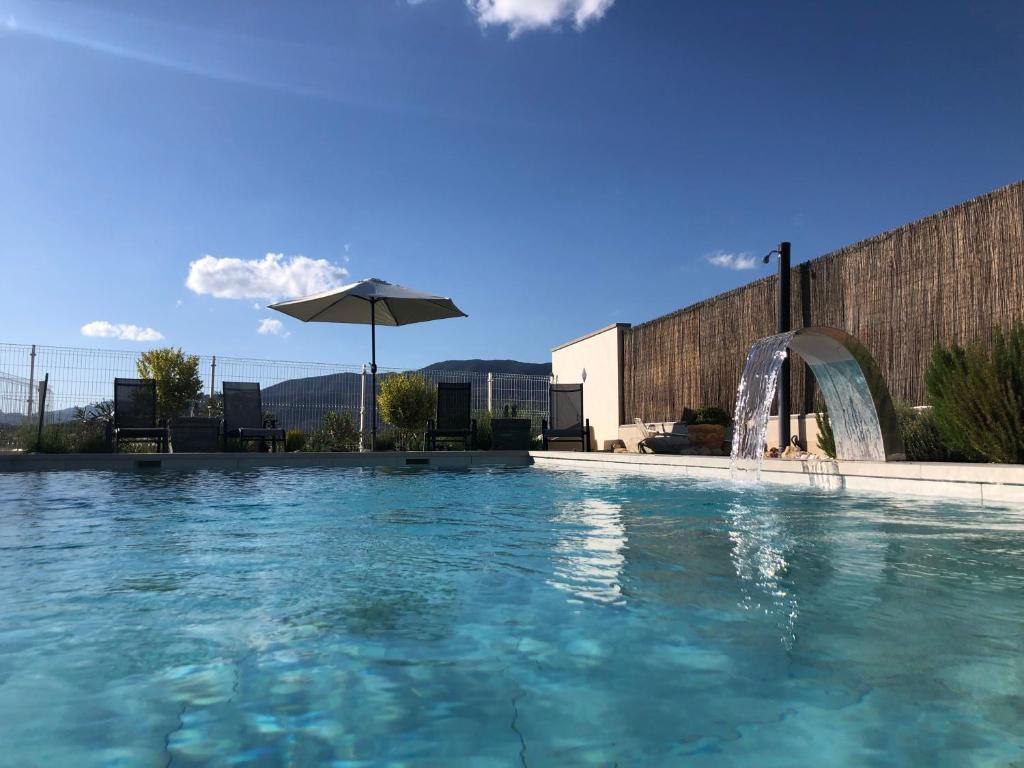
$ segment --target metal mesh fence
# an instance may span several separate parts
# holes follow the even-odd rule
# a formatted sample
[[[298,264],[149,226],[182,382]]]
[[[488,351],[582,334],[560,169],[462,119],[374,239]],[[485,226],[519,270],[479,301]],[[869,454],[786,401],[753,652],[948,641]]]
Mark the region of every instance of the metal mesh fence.
[[[113,397],[113,384],[116,377],[137,377],[138,352],[0,343],[0,451],[24,450],[33,447],[39,421],[40,381],[49,376],[43,424],[51,425],[79,422],[96,412],[102,414]],[[206,415],[211,395],[218,397],[223,381],[258,382],[261,386],[264,410],[274,415],[280,428],[310,431],[320,428],[326,411],[347,412],[366,432],[370,431],[370,375],[367,366],[267,360],[201,355],[198,363],[203,392],[190,408],[190,415]],[[500,416],[505,405],[515,405],[518,415],[538,421],[547,416],[549,376],[459,371],[430,368],[419,371],[431,382],[469,382],[472,386],[473,410],[476,415],[491,411]],[[378,383],[387,376],[404,369],[378,368]]]

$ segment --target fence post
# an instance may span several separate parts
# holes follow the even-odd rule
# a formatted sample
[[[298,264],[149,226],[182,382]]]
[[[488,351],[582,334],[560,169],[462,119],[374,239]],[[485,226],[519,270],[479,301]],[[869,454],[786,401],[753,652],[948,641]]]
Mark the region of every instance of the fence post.
[[[488,372],[487,377],[487,410],[489,414],[493,415],[493,400],[494,380],[494,376],[492,372]]]
[[[363,364],[360,376],[360,396],[359,417],[360,451],[365,450],[365,443],[364,439],[365,433],[365,424],[366,378],[366,365]]]
[[[28,385],[27,418],[31,418],[33,410],[33,399],[34,377],[34,372],[36,356],[36,345],[33,344],[31,348],[30,359],[30,372]]]
[[[44,423],[45,406],[48,386],[48,372],[43,381],[39,382],[40,391],[39,394],[39,413],[36,448],[36,452],[41,451],[41,442]]]
[[[209,398],[212,400],[215,390],[216,355],[213,355],[211,361],[210,381]]]

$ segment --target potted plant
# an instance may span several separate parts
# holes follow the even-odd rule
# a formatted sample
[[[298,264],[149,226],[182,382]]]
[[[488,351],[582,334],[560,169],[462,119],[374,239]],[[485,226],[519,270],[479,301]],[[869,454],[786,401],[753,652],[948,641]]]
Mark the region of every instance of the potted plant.
[[[492,417],[491,422],[491,448],[495,450],[528,450],[531,445],[531,433],[532,420],[528,418],[518,418],[518,405],[514,403],[508,403],[502,408],[503,417]]]
[[[697,410],[687,426],[687,431],[691,444],[720,452],[725,438],[725,429],[731,421],[728,415],[723,409],[715,407],[705,407]]]

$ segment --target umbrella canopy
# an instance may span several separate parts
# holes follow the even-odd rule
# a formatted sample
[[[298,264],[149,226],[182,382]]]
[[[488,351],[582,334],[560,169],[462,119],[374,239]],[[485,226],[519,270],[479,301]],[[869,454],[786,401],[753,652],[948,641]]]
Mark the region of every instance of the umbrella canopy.
[[[448,298],[411,289],[376,278],[371,278],[321,293],[268,305],[273,309],[305,322],[327,322],[371,325],[372,422],[371,435],[371,449],[375,448],[376,430],[376,372],[375,329],[377,325],[397,326],[448,318],[467,316]]]
[[[375,278],[371,278],[317,294],[272,304],[271,308],[306,322],[327,322],[397,326],[440,319],[466,316],[449,298],[418,291]]]

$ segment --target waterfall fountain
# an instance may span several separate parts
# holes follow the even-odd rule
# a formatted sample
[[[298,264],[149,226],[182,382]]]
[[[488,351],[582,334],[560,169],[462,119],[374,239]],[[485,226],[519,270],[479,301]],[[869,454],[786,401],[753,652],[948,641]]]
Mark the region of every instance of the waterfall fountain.
[[[794,332],[789,332],[759,339],[752,345],[747,357],[737,390],[733,424],[733,436],[731,452],[731,466],[734,476],[737,469],[749,469],[752,461],[759,479],[769,416],[775,397],[778,376]]]
[[[845,332],[832,328],[810,327],[760,339],[753,344],[747,357],[737,391],[731,459],[733,471],[754,468],[760,474],[769,414],[774,400],[779,370],[789,351],[796,351],[809,366],[816,380],[830,414],[838,460],[893,461],[905,458],[890,396],[877,364],[862,344]]]

